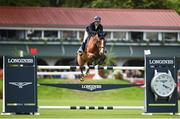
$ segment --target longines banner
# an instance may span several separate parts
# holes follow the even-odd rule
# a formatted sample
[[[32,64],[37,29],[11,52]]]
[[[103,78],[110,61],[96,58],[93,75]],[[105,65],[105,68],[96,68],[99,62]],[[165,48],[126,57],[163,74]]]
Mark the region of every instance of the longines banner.
[[[37,80],[36,62],[35,57],[4,57],[4,75],[5,73],[4,80],[4,85],[5,91],[4,89],[3,106],[3,112],[8,113],[32,113],[37,112]]]
[[[121,88],[125,88],[137,86],[141,86],[144,84],[42,84],[44,83],[40,84],[41,85],[53,87],[64,88],[77,90],[86,91],[92,92],[96,91],[100,91],[114,89]]]

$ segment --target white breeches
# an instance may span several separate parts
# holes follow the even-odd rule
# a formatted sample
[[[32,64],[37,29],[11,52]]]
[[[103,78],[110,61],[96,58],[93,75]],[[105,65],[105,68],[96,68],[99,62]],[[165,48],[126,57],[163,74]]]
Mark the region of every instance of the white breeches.
[[[86,39],[87,39],[88,35],[87,31],[85,30],[83,41],[84,43]]]

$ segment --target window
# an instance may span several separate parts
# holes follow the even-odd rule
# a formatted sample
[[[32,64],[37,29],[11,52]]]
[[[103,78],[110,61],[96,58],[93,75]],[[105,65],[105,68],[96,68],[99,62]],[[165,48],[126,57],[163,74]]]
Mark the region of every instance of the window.
[[[7,33],[9,39],[18,38],[15,30],[8,30]]]
[[[152,41],[158,41],[158,33],[156,32],[146,32],[146,39],[151,42]]]
[[[6,40],[8,38],[7,31],[8,30],[0,30],[0,40]]]
[[[111,40],[111,32],[106,32],[107,34],[105,38]]]
[[[143,39],[143,32],[131,32],[131,40],[137,42],[138,41],[142,41]]]
[[[25,39],[25,31],[23,30],[0,30],[0,39],[4,40],[8,40],[9,38],[9,40],[13,39],[14,40],[18,40]]]
[[[44,37],[49,38],[58,38],[58,31],[44,31]]]
[[[72,40],[77,39],[77,31],[63,31],[63,38],[67,40]]]
[[[113,38],[116,39],[121,40],[125,40],[126,38],[126,32],[113,32]]]
[[[83,41],[84,35],[84,31],[79,31],[79,37],[80,39],[78,40]]]
[[[42,31],[34,30],[36,31],[28,31],[27,36],[27,37],[32,38],[41,38],[42,36]]]
[[[171,41],[169,42],[177,41],[177,33],[163,33],[163,40],[166,41]]]

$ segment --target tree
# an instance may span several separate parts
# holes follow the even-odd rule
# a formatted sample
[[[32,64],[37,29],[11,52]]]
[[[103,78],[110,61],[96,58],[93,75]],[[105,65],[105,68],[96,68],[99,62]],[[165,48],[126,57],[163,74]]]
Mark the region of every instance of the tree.
[[[147,9],[174,9],[178,12],[180,13],[180,0],[0,0],[0,6],[49,6],[70,7],[84,7],[101,8],[135,8],[142,9],[140,8]]]
[[[178,12],[180,13],[180,0],[93,0],[90,7],[105,8],[135,8],[142,9],[140,8],[147,9],[174,9]]]
[[[175,9],[180,15],[180,0],[167,0],[166,3],[168,8],[171,9]]]
[[[102,8],[107,8],[114,7],[113,1],[112,3],[110,0],[94,0],[93,2],[92,0],[91,7]]]
[[[62,5],[62,6],[67,7],[81,7],[82,5],[82,0],[63,0]]]
[[[50,6],[50,4],[49,0],[0,0],[0,5],[3,6]]]

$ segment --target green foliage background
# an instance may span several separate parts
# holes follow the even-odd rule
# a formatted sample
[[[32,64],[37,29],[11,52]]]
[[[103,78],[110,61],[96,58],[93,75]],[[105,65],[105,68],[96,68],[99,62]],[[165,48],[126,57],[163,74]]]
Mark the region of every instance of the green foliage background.
[[[143,9],[141,8],[150,9],[175,9],[179,14],[180,12],[180,0],[0,0],[0,6],[46,6],[55,7],[53,6],[60,7],[80,7],[97,8],[134,8]]]

